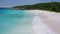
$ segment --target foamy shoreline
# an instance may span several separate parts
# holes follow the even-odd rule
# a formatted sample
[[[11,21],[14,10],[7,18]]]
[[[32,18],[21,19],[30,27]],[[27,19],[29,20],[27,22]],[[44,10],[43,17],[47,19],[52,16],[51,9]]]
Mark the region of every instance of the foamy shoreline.
[[[44,10],[26,10],[29,11],[31,13],[36,15],[39,16],[46,25],[45,26],[48,25],[49,28],[51,28],[52,31],[54,32],[55,34],[60,34],[60,13],[55,13],[55,12],[48,12],[48,11],[44,11]],[[47,30],[47,31],[49,31],[49,29],[48,30],[46,29],[46,30],[44,30],[44,32]],[[53,34],[53,33],[49,32],[49,34]],[[47,33],[42,33],[42,34],[47,34]],[[47,28],[47,27],[44,27],[44,28]],[[37,33],[34,33],[37,34]],[[39,21],[37,20],[37,21]],[[43,32],[43,30],[42,31]],[[40,23],[40,22],[39,23]],[[36,31],[37,32],[37,31]],[[40,32],[41,32],[41,31]],[[39,33],[38,34],[39,34]],[[41,33],[40,33],[41,34]]]
[[[47,27],[49,26],[45,24],[39,16],[35,16],[34,18],[33,16],[32,26],[33,24],[32,29],[33,34],[55,34],[55,31],[54,33],[50,27]]]

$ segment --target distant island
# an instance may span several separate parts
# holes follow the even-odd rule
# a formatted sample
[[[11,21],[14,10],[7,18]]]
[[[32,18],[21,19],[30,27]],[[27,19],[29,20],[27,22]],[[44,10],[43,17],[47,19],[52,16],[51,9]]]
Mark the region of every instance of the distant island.
[[[40,3],[32,5],[28,5],[20,6],[15,6],[11,8],[19,10],[21,9],[24,10],[37,10],[35,9],[42,10],[47,10],[51,11],[60,12],[60,2],[51,2],[47,3]]]

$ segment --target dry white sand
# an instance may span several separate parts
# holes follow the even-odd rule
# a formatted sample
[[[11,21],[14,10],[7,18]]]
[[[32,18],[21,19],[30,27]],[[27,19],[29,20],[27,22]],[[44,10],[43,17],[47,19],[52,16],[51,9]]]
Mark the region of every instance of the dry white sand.
[[[55,34],[55,32],[53,32],[51,28],[46,25],[41,19],[39,16],[37,16],[33,17],[32,25],[33,23],[32,30],[33,34]]]
[[[31,13],[36,15],[33,19],[32,24],[33,22],[33,28],[32,26],[33,30],[33,34],[60,34],[60,13],[50,12],[42,10],[26,10],[29,11]]]

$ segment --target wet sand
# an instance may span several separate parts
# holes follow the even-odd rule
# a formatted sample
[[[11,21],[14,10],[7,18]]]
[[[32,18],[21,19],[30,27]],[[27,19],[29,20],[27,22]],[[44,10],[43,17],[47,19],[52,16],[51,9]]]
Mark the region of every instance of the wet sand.
[[[40,17],[45,24],[49,26],[47,27],[50,27],[53,31],[54,32],[57,34],[60,34],[60,13],[51,12],[42,10],[28,10],[33,14],[35,14]]]
[[[59,13],[49,12],[46,11],[46,12],[39,13],[39,17],[51,28],[55,33],[56,31],[56,34],[60,34],[60,14]]]

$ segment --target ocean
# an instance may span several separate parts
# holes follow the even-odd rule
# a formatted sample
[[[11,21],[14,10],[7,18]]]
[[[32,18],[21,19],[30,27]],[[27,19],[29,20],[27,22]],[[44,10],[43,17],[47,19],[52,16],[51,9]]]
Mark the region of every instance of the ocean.
[[[32,26],[32,19],[34,15],[33,15],[29,13],[27,12],[29,11],[23,10],[17,10],[5,9],[0,9],[0,34],[31,34]]]

